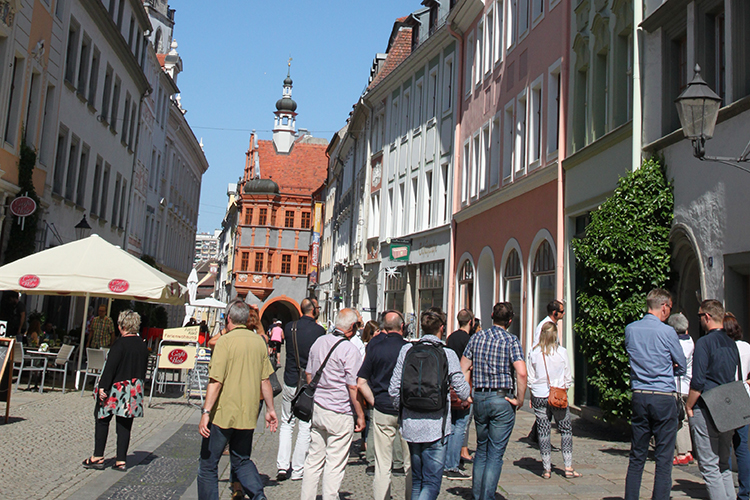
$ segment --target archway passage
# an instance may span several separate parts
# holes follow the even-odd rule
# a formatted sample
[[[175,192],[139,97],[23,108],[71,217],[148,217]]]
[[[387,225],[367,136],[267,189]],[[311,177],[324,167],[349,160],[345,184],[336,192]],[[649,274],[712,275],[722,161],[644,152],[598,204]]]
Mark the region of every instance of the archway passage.
[[[690,322],[688,330],[693,339],[697,340],[701,334],[700,319],[698,315],[698,310],[702,297],[700,274],[700,265],[698,259],[688,236],[683,231],[676,231],[672,237],[672,263],[673,273],[677,278],[675,287],[672,313],[682,312]]]
[[[298,320],[301,316],[298,304],[291,299],[279,299],[266,304],[261,311],[261,323],[267,333],[275,319],[281,320],[283,326],[290,322]]]

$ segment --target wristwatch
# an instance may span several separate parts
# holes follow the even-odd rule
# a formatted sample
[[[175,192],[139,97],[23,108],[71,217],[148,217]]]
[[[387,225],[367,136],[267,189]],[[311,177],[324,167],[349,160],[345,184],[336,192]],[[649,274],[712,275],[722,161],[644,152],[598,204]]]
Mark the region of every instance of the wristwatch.
[[[212,411],[204,408],[201,408],[201,414],[203,415],[212,413],[210,412]]]

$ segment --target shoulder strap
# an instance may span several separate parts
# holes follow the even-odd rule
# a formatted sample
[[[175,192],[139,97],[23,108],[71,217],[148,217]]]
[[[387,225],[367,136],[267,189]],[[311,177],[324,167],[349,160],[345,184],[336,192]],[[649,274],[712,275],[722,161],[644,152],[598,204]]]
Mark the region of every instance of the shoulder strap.
[[[292,324],[291,331],[293,335],[295,349],[295,353],[296,363],[299,375],[301,376],[301,370],[299,353],[298,349],[297,334],[297,320]]]
[[[317,371],[313,379],[310,384],[313,389],[316,388],[323,371],[328,361],[335,350],[340,344],[348,339],[345,336],[336,342],[328,353],[326,357],[321,365]]]
[[[545,368],[546,376],[548,384],[548,386],[551,390],[551,384],[549,376],[549,374],[546,363],[546,357],[543,350],[540,348],[542,355]]]

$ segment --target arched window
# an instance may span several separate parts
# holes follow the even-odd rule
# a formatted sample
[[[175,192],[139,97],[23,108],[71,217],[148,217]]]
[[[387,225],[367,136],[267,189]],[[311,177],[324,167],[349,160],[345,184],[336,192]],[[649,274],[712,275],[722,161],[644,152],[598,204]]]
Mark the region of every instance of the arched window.
[[[157,53],[161,53],[161,42],[162,32],[160,28],[158,28],[156,33],[154,41],[154,48],[156,52]]]
[[[522,315],[521,290],[522,286],[522,275],[520,262],[520,258],[517,251],[513,248],[507,258],[503,276],[504,282],[504,301],[512,303],[515,316],[508,330],[517,336],[519,335]]]
[[[533,280],[534,304],[534,326],[547,315],[546,308],[547,304],[555,299],[556,288],[555,271],[555,258],[551,246],[548,241],[544,240],[537,250],[534,261],[532,274]]]
[[[466,308],[474,311],[474,306],[473,302],[474,294],[474,268],[470,260],[466,260],[462,266],[459,273],[459,309]]]

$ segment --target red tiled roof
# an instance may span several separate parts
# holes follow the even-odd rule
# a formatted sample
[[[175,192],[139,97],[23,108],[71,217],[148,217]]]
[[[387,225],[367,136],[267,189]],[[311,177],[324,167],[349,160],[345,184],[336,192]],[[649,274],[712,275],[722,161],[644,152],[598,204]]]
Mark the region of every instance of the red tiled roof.
[[[165,64],[165,59],[167,54],[156,54],[156,56],[162,68],[164,68]]]
[[[367,89],[373,89],[394,70],[402,62],[411,54],[412,28],[401,27],[398,32],[392,44],[382,68]],[[397,22],[403,22],[407,17],[398,19]]]
[[[281,194],[288,194],[311,195],[327,177],[327,170],[328,160],[325,153],[328,144],[316,144],[306,143],[304,139],[296,141],[289,154],[277,154],[272,140],[258,140],[258,149],[261,178],[268,178],[277,183]]]

